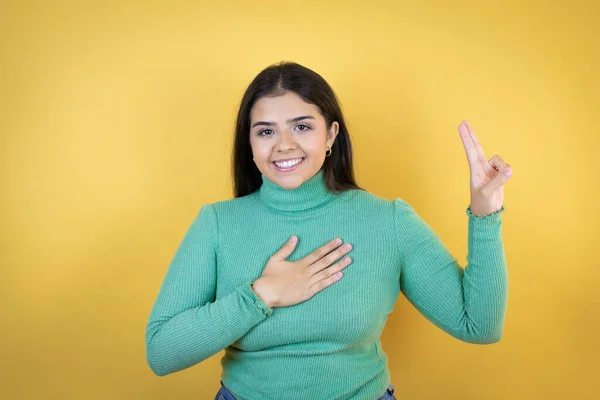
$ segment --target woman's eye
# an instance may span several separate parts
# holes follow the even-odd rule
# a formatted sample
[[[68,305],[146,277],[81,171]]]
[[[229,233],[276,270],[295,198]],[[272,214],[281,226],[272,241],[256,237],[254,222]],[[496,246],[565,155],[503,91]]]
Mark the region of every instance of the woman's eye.
[[[265,129],[261,131],[257,134],[260,136],[267,136],[263,134],[268,131],[269,131],[273,132],[269,129]]]
[[[297,125],[299,127],[301,126],[307,128],[305,129],[300,129],[303,131],[310,129],[308,126],[301,124]]]

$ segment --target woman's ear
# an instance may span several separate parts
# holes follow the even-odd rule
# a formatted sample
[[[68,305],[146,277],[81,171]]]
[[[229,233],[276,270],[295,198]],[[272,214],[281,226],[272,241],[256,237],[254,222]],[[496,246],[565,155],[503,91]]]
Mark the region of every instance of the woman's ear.
[[[337,121],[333,121],[327,135],[327,143],[328,147],[332,147],[335,140],[339,131],[339,124]]]

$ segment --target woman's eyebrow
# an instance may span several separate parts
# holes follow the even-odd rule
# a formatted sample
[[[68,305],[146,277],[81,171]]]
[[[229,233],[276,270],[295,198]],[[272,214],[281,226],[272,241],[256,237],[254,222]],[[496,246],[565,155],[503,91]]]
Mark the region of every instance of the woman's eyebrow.
[[[307,119],[315,119],[313,116],[309,115],[306,115],[297,117],[294,118],[286,120],[288,124],[302,120]],[[251,127],[252,129],[256,126],[262,125],[269,126],[275,125],[275,123],[273,122],[259,121],[254,123]]]

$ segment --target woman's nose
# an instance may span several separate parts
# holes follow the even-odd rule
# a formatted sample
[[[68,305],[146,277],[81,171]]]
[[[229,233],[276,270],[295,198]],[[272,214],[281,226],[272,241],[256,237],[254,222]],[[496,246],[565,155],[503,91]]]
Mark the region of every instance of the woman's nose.
[[[280,134],[279,147],[280,149],[285,151],[295,147],[295,143],[294,138],[292,134],[286,130],[285,130]]]

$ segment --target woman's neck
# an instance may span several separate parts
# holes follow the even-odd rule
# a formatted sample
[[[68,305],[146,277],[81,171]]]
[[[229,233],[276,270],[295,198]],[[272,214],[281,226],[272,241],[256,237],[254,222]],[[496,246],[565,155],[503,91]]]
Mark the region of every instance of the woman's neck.
[[[335,199],[337,195],[329,190],[324,180],[323,168],[313,176],[294,189],[286,189],[279,185],[271,181],[263,174],[262,179],[263,183],[258,192],[258,200],[267,207],[279,212],[286,214],[307,211],[311,211],[323,207]]]

